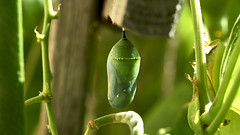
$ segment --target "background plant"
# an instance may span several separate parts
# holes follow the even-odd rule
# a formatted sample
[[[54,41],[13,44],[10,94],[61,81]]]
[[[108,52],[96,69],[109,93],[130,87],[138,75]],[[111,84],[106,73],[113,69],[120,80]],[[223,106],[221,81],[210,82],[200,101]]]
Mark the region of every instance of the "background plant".
[[[1,53],[0,62],[0,133],[5,135],[6,134],[12,135],[16,134],[23,135],[24,133],[24,100],[23,96],[24,76],[24,70],[23,47],[23,39],[22,16],[22,4],[20,0],[14,0],[12,1],[0,1],[1,8],[0,11],[0,55]]]

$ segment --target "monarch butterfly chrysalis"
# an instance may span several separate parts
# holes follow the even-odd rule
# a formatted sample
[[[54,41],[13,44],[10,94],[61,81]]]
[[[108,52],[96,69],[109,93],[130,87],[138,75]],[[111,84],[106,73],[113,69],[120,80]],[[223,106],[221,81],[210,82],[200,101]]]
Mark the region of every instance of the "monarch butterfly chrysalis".
[[[108,86],[108,100],[112,108],[120,109],[131,103],[133,101],[136,90],[136,82],[140,67],[140,56],[137,50],[127,38],[126,39],[124,28],[123,30],[123,35],[121,39],[113,46],[108,56],[107,63]]]

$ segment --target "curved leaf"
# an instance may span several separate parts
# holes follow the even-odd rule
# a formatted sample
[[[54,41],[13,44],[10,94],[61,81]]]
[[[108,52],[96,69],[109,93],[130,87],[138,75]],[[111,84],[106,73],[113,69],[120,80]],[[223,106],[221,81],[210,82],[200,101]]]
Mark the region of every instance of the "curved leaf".
[[[224,53],[221,66],[220,71],[221,79],[224,76],[225,72],[226,68],[227,70],[227,64],[228,66],[229,59],[232,53],[233,49],[235,46],[235,44],[237,40],[240,35],[240,17],[239,15],[231,31],[231,33],[228,40],[228,43],[224,52]]]

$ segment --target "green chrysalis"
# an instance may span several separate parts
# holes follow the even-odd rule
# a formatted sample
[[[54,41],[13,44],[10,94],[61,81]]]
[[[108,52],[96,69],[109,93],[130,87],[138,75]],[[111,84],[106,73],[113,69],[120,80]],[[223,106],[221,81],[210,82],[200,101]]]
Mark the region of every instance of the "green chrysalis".
[[[108,100],[112,108],[120,109],[131,103],[133,101],[136,90],[136,82],[140,67],[140,56],[137,50],[132,44],[126,37],[125,35],[125,31],[123,29],[123,36],[112,48],[108,56],[107,63],[108,86]]]

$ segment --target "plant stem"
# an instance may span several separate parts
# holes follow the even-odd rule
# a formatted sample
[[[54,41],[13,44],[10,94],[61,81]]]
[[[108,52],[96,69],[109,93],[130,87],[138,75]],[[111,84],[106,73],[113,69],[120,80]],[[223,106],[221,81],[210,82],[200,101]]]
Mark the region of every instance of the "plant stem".
[[[92,129],[98,129],[102,126],[109,124],[116,123],[123,123],[128,124],[129,128],[130,128],[131,132],[132,135],[143,135],[144,131],[143,126],[143,122],[141,117],[136,113],[132,111],[127,111],[129,112],[123,112],[112,114],[107,115],[96,119],[94,120],[90,120],[87,126],[87,129],[84,135],[88,135]]]
[[[196,68],[196,73],[197,85],[199,89],[200,108],[201,112],[203,112],[205,108],[206,105],[210,102],[210,98],[208,92],[207,74],[206,71],[206,58],[204,50],[205,49],[203,37],[203,27],[201,9],[199,0],[190,0],[190,2],[192,13],[193,22],[195,47]]]
[[[210,135],[214,134],[219,127],[220,125],[223,121],[227,113],[231,106],[233,101],[236,96],[237,93],[239,89],[240,72],[240,70],[239,68],[235,79],[234,77],[233,79],[233,85],[232,85],[229,93],[224,103],[213,120],[210,125],[205,129],[206,133]]]
[[[42,32],[43,38],[41,41],[42,56],[43,76],[43,92],[51,93],[50,89],[49,85],[50,86],[52,80],[52,76],[50,70],[49,62],[48,49],[49,45],[48,44],[49,36],[49,32],[52,18],[51,17],[49,14],[50,8],[52,8],[50,3],[53,2],[50,0],[44,0],[44,19]]]
[[[238,59],[240,52],[240,36],[236,42],[237,43],[233,51],[231,56],[230,57],[228,65],[224,76],[219,87],[219,89],[217,93],[216,97],[213,103],[208,112],[204,113],[201,117],[201,119],[204,123],[208,125],[212,122],[212,123],[214,122],[213,119],[218,119],[220,118],[216,118],[218,114],[219,112],[220,114],[220,107],[221,109],[224,107],[223,102],[226,91],[229,85],[230,80]],[[226,103],[227,101],[229,102],[231,101],[226,100],[224,104],[231,104],[232,102],[232,100],[231,103]],[[237,80],[238,82],[234,82],[239,85],[239,80],[238,78]],[[229,93],[228,97],[232,98],[235,96],[231,97]],[[227,111],[226,109],[223,109],[223,111],[225,110],[226,112],[224,113],[227,113]],[[235,89],[236,91],[239,89]],[[222,116],[221,114],[219,117]],[[236,81],[235,79],[234,81]]]
[[[87,126],[87,128],[84,134],[85,135],[89,135],[90,131],[91,131],[91,127],[89,126]]]
[[[46,103],[47,112],[48,116],[49,126],[49,133],[50,131],[52,135],[58,135],[56,126],[52,110],[51,101],[52,97],[51,88],[52,75],[50,70],[48,50],[49,46],[48,42],[49,38],[49,34],[51,22],[52,19],[57,18],[59,9],[58,10],[56,13],[53,9],[52,2],[52,0],[44,0],[44,17],[42,33],[41,34],[36,31],[36,28],[35,31],[37,39],[41,42],[42,57],[43,75],[43,94],[39,94],[44,96],[44,100]],[[34,101],[40,100],[40,99],[36,97],[37,98],[32,99],[30,103]]]
[[[34,97],[33,97],[25,101],[25,107],[27,107],[32,104],[37,103],[44,101],[45,101],[45,99],[44,95],[39,95]]]
[[[225,51],[222,58],[222,62],[220,68],[220,74],[219,78],[220,82],[222,80],[225,73],[225,70],[228,64],[229,58],[228,58],[231,54],[232,53],[232,49],[233,49],[235,45],[234,45],[238,37],[239,36],[237,36],[240,31],[239,24],[240,26],[240,17],[239,15],[231,31],[228,41]]]
[[[54,119],[54,115],[53,114],[51,102],[48,102],[47,104],[46,102],[47,112],[49,124],[48,129],[49,127],[49,133],[50,131],[52,135],[58,135],[57,129],[56,126]]]

